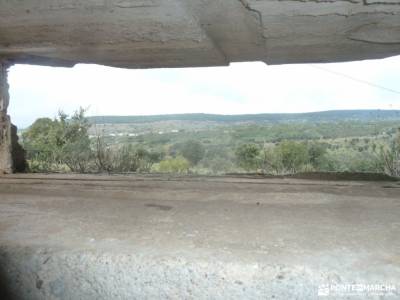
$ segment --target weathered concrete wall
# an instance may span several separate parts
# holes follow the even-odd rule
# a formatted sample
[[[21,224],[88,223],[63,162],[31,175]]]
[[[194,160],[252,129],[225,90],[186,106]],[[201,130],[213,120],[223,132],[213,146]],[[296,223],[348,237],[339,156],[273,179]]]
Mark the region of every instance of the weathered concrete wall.
[[[7,76],[8,63],[2,62],[0,60],[0,174],[5,173],[11,173],[15,171],[22,172],[26,170],[27,166],[25,158],[25,151],[18,142],[17,127],[12,124],[10,117],[7,113],[7,109],[9,104],[9,88]]]
[[[227,65],[231,62],[260,60],[270,64],[316,62],[327,62],[378,58],[400,54],[400,0],[189,0],[32,0],[28,1],[12,0],[0,0],[0,55],[18,62],[70,66],[76,63],[93,63],[131,68]]]
[[[9,102],[9,98],[7,76],[7,66],[0,61],[0,173],[11,173],[13,170],[12,152],[11,131],[11,123],[10,118],[7,114],[7,110]]]

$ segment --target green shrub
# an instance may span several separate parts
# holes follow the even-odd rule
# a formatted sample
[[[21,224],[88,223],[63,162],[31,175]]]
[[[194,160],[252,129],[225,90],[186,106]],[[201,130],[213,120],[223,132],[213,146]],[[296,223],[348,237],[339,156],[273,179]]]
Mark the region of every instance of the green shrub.
[[[179,156],[177,156],[179,157],[166,159],[160,162],[159,164],[155,165],[154,170],[158,172],[167,173],[187,173],[190,167],[190,164],[188,160],[183,157]]]
[[[260,149],[258,145],[254,144],[243,144],[236,149],[235,153],[238,164],[240,167],[247,171],[253,171],[258,169],[260,165]]]

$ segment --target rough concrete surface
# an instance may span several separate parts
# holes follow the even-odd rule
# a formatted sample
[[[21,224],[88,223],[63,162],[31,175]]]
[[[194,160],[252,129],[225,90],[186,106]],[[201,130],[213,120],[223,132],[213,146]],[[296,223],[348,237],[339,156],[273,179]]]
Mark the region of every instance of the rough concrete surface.
[[[270,64],[343,61],[385,57],[400,54],[400,0],[189,0],[32,0],[28,1],[14,0],[0,0],[0,56],[15,62],[70,66],[76,63],[92,63],[131,68],[164,67],[178,67],[224,65],[239,61],[263,61]]]
[[[25,157],[25,151],[18,142],[19,138],[17,134],[17,127],[12,124],[10,117],[7,113],[7,109],[9,104],[9,87],[7,77],[8,79],[8,64],[7,64],[0,60],[0,174],[25,171],[27,167],[27,163]]]
[[[12,126],[10,118],[7,114],[7,110],[9,103],[9,88],[7,78],[7,67],[0,59],[0,173],[10,173],[13,171],[12,148]]]
[[[357,296],[327,297],[322,299],[400,299],[400,186],[399,182],[327,181],[288,179],[259,179],[228,177],[222,178],[146,176],[122,176],[11,175],[0,177],[0,299],[318,299],[318,286],[329,284],[396,284],[397,290],[384,296],[363,294]]]

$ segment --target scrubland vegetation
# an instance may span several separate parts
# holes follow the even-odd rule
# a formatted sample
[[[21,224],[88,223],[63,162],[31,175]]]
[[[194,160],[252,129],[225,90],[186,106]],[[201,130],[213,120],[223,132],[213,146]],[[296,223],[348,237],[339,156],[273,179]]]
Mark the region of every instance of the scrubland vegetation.
[[[138,172],[213,174],[240,173],[244,172],[281,175],[299,172],[360,172],[383,173],[393,176],[400,176],[400,119],[399,112],[391,111],[346,111],[285,115],[246,115],[242,116],[188,115],[138,117],[96,117],[86,118],[84,109],[80,109],[71,116],[60,113],[56,119],[41,118],[22,132],[22,142],[27,151],[30,170],[34,172],[104,172],[115,173]]]

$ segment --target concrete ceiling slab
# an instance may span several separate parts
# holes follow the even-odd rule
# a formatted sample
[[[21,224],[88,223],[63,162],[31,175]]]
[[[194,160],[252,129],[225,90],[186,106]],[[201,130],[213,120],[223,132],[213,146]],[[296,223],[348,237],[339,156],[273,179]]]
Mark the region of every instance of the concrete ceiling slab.
[[[61,66],[71,66],[77,63],[91,63],[128,68],[181,67],[226,65],[231,62],[248,61],[262,61],[271,64],[343,61],[385,57],[400,54],[400,0],[284,0],[84,0],[32,0],[28,1],[10,0],[0,0],[0,58],[13,62]]]

